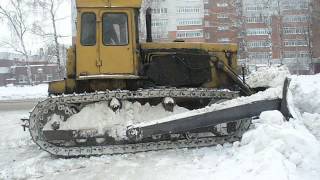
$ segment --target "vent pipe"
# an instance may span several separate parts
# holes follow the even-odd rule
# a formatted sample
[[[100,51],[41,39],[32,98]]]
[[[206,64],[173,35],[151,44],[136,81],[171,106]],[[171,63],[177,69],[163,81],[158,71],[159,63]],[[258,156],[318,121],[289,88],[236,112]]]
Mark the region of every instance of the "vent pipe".
[[[146,11],[146,27],[147,37],[146,42],[152,42],[152,13],[151,15],[152,9],[149,7]]]

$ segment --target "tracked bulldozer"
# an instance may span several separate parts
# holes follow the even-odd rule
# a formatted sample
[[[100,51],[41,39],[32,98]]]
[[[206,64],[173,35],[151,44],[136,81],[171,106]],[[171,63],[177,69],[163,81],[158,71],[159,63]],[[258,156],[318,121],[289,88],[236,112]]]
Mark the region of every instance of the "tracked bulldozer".
[[[175,42],[159,43],[152,42],[151,21],[151,9],[146,10],[146,26],[147,38],[145,43],[139,42],[139,21],[141,0],[77,0],[77,33],[76,44],[68,50],[66,78],[62,81],[56,81],[49,84],[49,98],[37,104],[32,112],[29,119],[25,120],[25,127],[28,127],[33,140],[40,148],[56,156],[69,157],[131,153],[174,148],[187,148],[209,146],[231,142],[238,141],[250,125],[252,117],[258,116],[262,111],[276,109],[286,113],[285,98],[255,102],[231,108],[208,112],[181,118],[175,118],[169,121],[158,121],[136,124],[126,127],[123,138],[116,138],[107,131],[102,132],[95,129],[81,129],[77,128],[61,129],[61,123],[67,122],[73,116],[77,114],[85,107],[91,104],[102,102],[108,103],[110,109],[116,113],[122,108],[124,101],[155,105],[162,104],[166,111],[174,111],[175,105],[191,110],[202,108],[213,103],[250,95],[254,93],[250,88],[237,74],[237,45],[231,44],[191,43],[180,41]],[[95,119],[95,113],[90,118]]]

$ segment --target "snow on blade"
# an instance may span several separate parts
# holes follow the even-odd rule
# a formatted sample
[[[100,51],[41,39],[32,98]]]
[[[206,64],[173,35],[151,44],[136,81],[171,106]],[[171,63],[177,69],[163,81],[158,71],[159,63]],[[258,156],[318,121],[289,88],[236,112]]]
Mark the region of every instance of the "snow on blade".
[[[265,90],[267,91],[260,92],[248,97],[241,97],[231,100],[227,101],[217,104],[213,104],[204,108],[191,111],[187,111],[187,112],[174,115],[160,119],[157,119],[153,121],[148,121],[132,125],[135,127],[140,127],[160,123],[171,121],[177,119],[193,116],[194,116],[205,113],[232,107],[238,106],[257,101],[266,100],[270,100],[280,98],[282,97],[282,87],[278,87],[276,88],[272,88]]]
[[[152,106],[149,104],[142,105],[138,102],[132,103],[133,102],[124,101],[121,109],[115,112],[109,108],[108,102],[101,102],[88,105],[85,107],[78,113],[72,116],[65,122],[60,119],[57,119],[56,116],[53,116],[50,122],[48,122],[44,128],[46,130],[52,129],[51,125],[55,122],[59,122],[60,126],[59,130],[96,129],[98,130],[98,133],[102,135],[106,133],[111,136],[118,140],[126,138],[126,130],[128,126],[141,122],[150,121],[172,115],[172,114],[177,113],[181,113],[187,111],[187,109],[181,107],[175,106],[173,112],[169,112],[164,109],[161,104],[156,106]]]

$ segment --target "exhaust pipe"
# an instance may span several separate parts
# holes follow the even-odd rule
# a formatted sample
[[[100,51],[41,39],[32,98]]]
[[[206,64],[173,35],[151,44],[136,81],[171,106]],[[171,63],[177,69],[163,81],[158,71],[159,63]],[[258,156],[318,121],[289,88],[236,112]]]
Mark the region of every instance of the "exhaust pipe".
[[[152,42],[152,16],[151,12],[152,14],[152,10],[149,6],[149,8],[147,8],[146,13],[146,27],[147,37],[146,42]]]

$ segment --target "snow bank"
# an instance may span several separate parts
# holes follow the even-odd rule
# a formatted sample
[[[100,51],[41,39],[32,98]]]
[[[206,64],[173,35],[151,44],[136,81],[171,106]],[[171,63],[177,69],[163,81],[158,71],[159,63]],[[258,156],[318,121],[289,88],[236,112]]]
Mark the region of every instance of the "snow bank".
[[[16,86],[0,87],[0,100],[18,100],[33,99],[46,98],[48,94],[48,85],[46,84],[40,84],[42,85],[30,86]]]
[[[291,79],[292,79],[290,84],[289,91],[289,99],[292,103],[291,106],[295,108],[294,110],[299,112],[318,113],[320,114],[320,74],[316,74],[318,75],[292,76]]]
[[[282,86],[286,77],[290,75],[289,69],[285,66],[279,66],[281,67],[274,66],[270,66],[272,67],[262,67],[260,68],[256,71],[250,74],[249,75],[246,79],[246,83],[251,87],[253,88],[260,87],[275,87]]]

